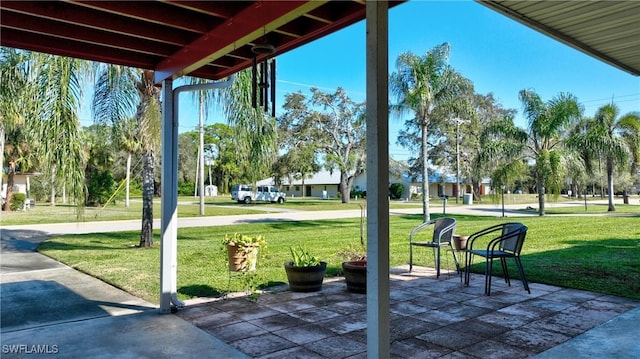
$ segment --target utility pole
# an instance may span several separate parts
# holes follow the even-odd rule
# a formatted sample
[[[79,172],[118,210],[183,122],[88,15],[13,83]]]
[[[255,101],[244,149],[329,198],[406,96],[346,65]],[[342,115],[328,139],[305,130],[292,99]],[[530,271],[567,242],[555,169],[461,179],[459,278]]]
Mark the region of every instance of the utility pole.
[[[460,167],[459,154],[459,134],[460,118],[456,118],[456,172],[456,191],[457,189],[456,198],[456,204],[460,203],[459,202],[459,198],[461,194],[460,188],[459,167]]]
[[[204,123],[204,95],[199,96],[199,152],[198,165],[199,169],[198,173],[199,183],[199,201],[200,215],[205,215],[204,200]]]

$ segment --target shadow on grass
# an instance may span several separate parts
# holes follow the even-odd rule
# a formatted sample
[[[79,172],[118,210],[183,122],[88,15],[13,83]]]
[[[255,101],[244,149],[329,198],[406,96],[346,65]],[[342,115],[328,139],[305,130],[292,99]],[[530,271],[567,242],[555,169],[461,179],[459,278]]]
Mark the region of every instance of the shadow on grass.
[[[521,255],[526,278],[529,282],[556,285],[635,299],[640,299],[640,239],[628,239],[611,238],[596,241],[568,240],[561,242],[572,245],[571,247]],[[507,260],[510,279],[521,280],[513,260]],[[471,269],[472,273],[485,274],[485,262],[480,262],[473,265]],[[505,277],[498,261],[494,261],[493,276]],[[520,285],[512,281],[512,285]]]
[[[215,288],[211,286],[202,284],[193,284],[195,285],[182,286],[176,291],[180,294],[187,296],[191,298],[218,298],[223,296],[227,292],[228,288]],[[280,281],[267,281],[267,282],[258,284],[255,289],[261,290],[280,286],[288,284]],[[245,289],[250,292],[250,287],[247,285]]]
[[[55,250],[105,250],[109,249],[118,250],[141,249],[138,245],[139,243],[139,232],[135,235],[130,232],[111,232],[109,233],[98,233],[82,234],[66,235],[62,237],[68,238],[70,235],[79,240],[72,243],[64,243],[56,240],[56,238],[47,239],[38,246],[38,251]],[[154,234],[154,241],[159,244],[159,236]],[[114,240],[117,241],[117,245],[112,244]],[[92,240],[87,241],[88,237]],[[87,244],[79,244],[81,243],[89,243]]]
[[[223,293],[220,289],[214,288],[208,285],[190,285],[188,286],[183,286],[177,289],[178,293],[191,297],[219,297],[223,295]]]

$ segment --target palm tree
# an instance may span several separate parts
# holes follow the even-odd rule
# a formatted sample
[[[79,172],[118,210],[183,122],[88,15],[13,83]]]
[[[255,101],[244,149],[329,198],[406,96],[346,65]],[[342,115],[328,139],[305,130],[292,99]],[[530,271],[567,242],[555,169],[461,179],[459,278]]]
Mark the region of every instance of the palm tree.
[[[132,117],[128,117],[123,120],[118,122],[113,126],[114,138],[119,149],[125,151],[127,156],[126,162],[125,187],[125,207],[129,209],[130,203],[130,188],[131,166],[131,162],[133,154],[139,154],[141,150],[140,136],[139,133],[136,119]]]
[[[51,206],[55,206],[56,189],[59,183],[65,188],[69,185],[73,197],[79,210],[84,204],[85,197],[84,174],[84,159],[81,138],[81,127],[77,112],[81,96],[81,80],[88,69],[88,63],[82,60],[67,57],[39,54],[34,57],[37,73],[39,113],[37,117],[32,119],[30,127],[33,134],[32,138],[35,144],[35,151],[50,180]]]
[[[28,53],[5,47],[0,47],[0,168],[4,170],[4,160],[6,151],[9,171],[7,181],[7,188],[2,210],[10,211],[14,184],[13,180],[16,169],[26,158],[25,153],[28,148],[28,143],[24,135],[25,130],[25,117],[28,112],[26,106],[34,104],[35,98],[28,93],[33,90],[33,86],[29,86],[32,82],[28,81],[29,72],[28,61]],[[0,189],[3,181],[0,177]],[[0,173],[1,178],[3,173]]]
[[[474,201],[481,201],[480,190],[481,181],[489,176],[494,178],[493,184],[498,183],[496,179],[501,178],[500,183],[506,184],[515,178],[509,176],[508,182],[504,175],[513,173],[513,169],[518,168],[519,164],[514,164],[520,155],[523,145],[511,137],[504,137],[501,131],[516,127],[512,121],[516,110],[504,109],[494,98],[492,93],[486,95],[474,94],[468,99],[467,105],[459,115],[463,121],[461,127],[460,120],[456,120],[455,125],[460,127],[460,142],[459,140],[461,167],[462,173],[467,177],[472,186]],[[500,168],[504,166],[510,167],[511,170]]]
[[[251,100],[251,70],[245,70],[238,73],[235,77],[232,86],[223,90],[223,104],[228,124],[235,129],[235,137],[236,147],[241,161],[245,162],[248,170],[246,174],[251,182],[255,183],[259,177],[268,173],[276,158],[276,148],[277,126],[275,119],[260,108],[253,108]]]
[[[533,90],[521,90],[519,96],[524,108],[524,114],[528,121],[527,142],[530,156],[535,160],[534,170],[539,206],[539,216],[545,216],[545,192],[552,188],[557,195],[560,186],[561,150],[564,138],[562,136],[580,116],[582,110],[575,96],[567,93],[561,93],[545,103]]]
[[[142,225],[140,240],[140,247],[148,247],[153,245],[153,209],[154,187],[155,153],[159,146],[161,119],[159,98],[160,90],[154,83],[153,71],[147,70],[140,70],[119,66],[110,65],[104,67],[100,72],[96,82],[93,103],[93,112],[95,121],[99,123],[108,123],[115,124],[122,121],[132,114],[134,110],[139,132],[143,167],[143,172],[142,194],[143,198]]]
[[[615,211],[615,206],[613,201],[614,191],[614,182],[613,175],[616,168],[624,169],[629,162],[630,173],[635,173],[640,163],[640,113],[632,112],[620,117],[618,107],[613,104],[607,104],[598,109],[594,118],[586,121],[579,128],[569,139],[568,144],[573,148],[582,152],[587,169],[591,169],[590,162],[597,158],[604,158],[606,165],[606,172],[608,188],[608,211]]]
[[[206,115],[210,106],[220,103],[220,97],[221,90],[215,89],[216,90],[197,91],[194,97],[197,98],[199,105],[199,134],[198,157],[198,174],[197,181],[199,185],[199,201],[200,215],[205,215],[204,204],[204,196],[205,192],[204,181],[204,124]],[[189,82],[193,85],[209,83],[211,81],[199,78],[190,77]]]
[[[396,61],[396,71],[390,76],[390,87],[393,94],[397,97],[398,103],[391,106],[391,110],[398,115],[406,113],[412,113],[414,117],[407,122],[407,127],[419,127],[421,134],[421,153],[420,157],[422,174],[423,200],[423,210],[425,222],[430,220],[428,200],[429,196],[428,165],[429,155],[428,129],[436,119],[433,113],[441,106],[445,106],[459,95],[468,91],[472,86],[471,82],[455,71],[448,63],[448,59],[450,47],[448,43],[444,43],[430,50],[422,57],[409,52],[401,54]]]

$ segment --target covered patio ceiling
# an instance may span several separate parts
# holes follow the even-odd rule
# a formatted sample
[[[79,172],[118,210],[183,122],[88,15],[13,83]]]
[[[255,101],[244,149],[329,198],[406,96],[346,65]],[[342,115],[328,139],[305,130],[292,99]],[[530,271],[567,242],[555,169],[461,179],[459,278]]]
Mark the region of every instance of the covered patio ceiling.
[[[5,46],[128,66],[156,71],[156,81],[187,75],[215,80],[223,78],[250,66],[254,55],[250,49],[256,44],[272,44],[276,49],[274,57],[364,19],[366,6],[364,1],[109,1],[92,1],[1,1],[0,6],[0,43]],[[403,1],[391,1],[391,7]]]
[[[251,47],[258,43],[269,43],[276,47],[276,56],[364,19],[365,15],[365,1],[177,1],[153,1],[0,1],[0,44],[4,46],[154,70],[158,81],[188,75],[217,80],[250,66],[252,56]],[[640,75],[640,1],[481,1],[482,4],[599,59],[635,75]],[[391,7],[404,1],[390,1]]]

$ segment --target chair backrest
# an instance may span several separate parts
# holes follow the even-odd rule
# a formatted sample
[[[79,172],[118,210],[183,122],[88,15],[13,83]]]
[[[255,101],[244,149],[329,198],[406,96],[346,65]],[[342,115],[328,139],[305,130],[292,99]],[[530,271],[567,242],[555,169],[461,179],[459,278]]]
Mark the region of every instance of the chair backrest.
[[[457,223],[455,219],[447,217],[443,217],[435,220],[434,226],[433,241],[436,242],[451,242],[455,228]]]
[[[500,246],[500,250],[514,253],[515,255],[519,255],[528,229],[526,226],[521,223],[504,223],[502,231],[502,237],[504,237],[504,240],[502,240]]]

